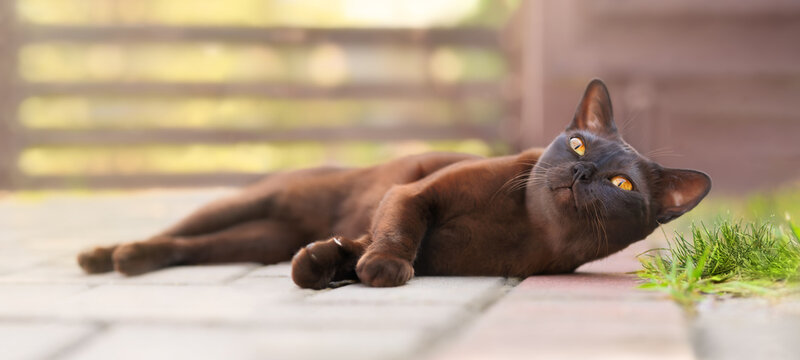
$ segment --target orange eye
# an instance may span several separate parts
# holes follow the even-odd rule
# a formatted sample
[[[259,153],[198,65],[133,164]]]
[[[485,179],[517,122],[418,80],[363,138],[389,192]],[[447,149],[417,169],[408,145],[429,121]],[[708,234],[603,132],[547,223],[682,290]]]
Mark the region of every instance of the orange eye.
[[[569,144],[573,151],[579,155],[584,155],[585,151],[585,146],[583,142],[580,138],[576,137],[573,137],[569,139]]]
[[[631,191],[633,187],[631,182],[626,178],[622,176],[615,176],[610,179],[610,180],[614,185],[622,189],[627,191]]]

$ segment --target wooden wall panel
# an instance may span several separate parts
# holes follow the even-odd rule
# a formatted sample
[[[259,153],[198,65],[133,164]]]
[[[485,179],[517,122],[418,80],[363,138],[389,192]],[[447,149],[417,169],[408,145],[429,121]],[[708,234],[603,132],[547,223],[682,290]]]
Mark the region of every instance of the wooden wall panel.
[[[800,82],[800,2],[783,0],[751,1],[684,1],[659,2],[632,0],[617,1],[545,1],[543,64],[541,90],[544,94],[544,134],[549,138],[561,131],[571,116],[583,87],[593,77],[603,78],[611,89],[618,125],[622,128],[627,140],[641,151],[669,165],[693,167],[706,171],[714,177],[716,191],[727,192],[755,189],[797,181],[800,176]]]
[[[16,56],[1,56],[5,54],[16,54],[17,45],[15,36],[16,24],[13,9],[14,1],[0,1],[0,189],[12,188],[18,175],[16,169],[16,159],[18,151],[16,143],[17,122],[16,113],[18,98],[16,87],[18,80],[16,72]]]

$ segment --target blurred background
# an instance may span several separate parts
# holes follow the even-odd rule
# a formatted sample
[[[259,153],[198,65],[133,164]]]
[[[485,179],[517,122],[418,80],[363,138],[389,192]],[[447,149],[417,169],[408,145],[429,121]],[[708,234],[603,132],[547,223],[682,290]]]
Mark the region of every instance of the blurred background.
[[[618,125],[634,148],[663,164],[704,170],[714,178],[715,193],[739,194],[745,191],[781,188],[800,177],[800,0],[671,1],[599,0],[522,1],[518,0],[324,0],[4,0],[0,2],[0,189],[11,190],[176,187],[243,184],[269,172],[320,165],[364,166],[407,154],[440,150],[499,155],[546,144],[568,124],[585,85],[593,77],[604,78],[612,93]]]

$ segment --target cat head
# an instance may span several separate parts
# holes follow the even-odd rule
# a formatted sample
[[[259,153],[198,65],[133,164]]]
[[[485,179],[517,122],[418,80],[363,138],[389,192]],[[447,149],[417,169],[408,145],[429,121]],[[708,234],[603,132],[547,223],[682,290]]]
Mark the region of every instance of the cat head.
[[[622,139],[614,122],[610,96],[604,83],[598,79],[589,83],[570,125],[548,147],[535,165],[529,178],[527,195],[529,206],[541,216],[545,216],[566,237],[592,239],[596,241],[605,241],[609,251],[613,252],[647,236],[659,225],[673,220],[695,207],[711,189],[711,179],[706,174],[693,170],[666,168],[644,157]]]

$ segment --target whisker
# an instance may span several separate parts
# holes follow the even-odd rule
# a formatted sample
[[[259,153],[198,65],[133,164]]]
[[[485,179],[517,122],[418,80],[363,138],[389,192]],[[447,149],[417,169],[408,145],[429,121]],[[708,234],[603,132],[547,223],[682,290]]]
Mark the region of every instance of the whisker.
[[[641,114],[642,110],[640,109],[635,109],[634,111],[627,116],[626,117],[623,121],[619,129],[619,133],[625,134],[626,131],[632,122]]]
[[[683,156],[683,154],[680,154],[676,152],[671,148],[667,147],[660,147],[662,148],[657,148],[649,151],[647,152],[646,157],[650,158],[666,156],[679,157]]]
[[[530,174],[530,171],[527,170],[520,173],[505,181],[503,185],[501,185],[498,189],[490,198],[489,202],[493,202],[497,195],[505,190],[508,192],[512,192],[515,190],[508,191],[505,189],[516,187],[516,182],[527,182],[527,178]]]
[[[601,217],[599,208],[596,202],[593,204],[595,211],[595,217],[598,230],[598,234],[597,249],[596,256],[602,255],[601,251],[602,245],[604,242],[604,234],[605,232],[603,223]]]

